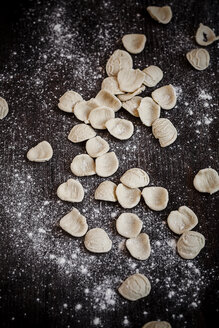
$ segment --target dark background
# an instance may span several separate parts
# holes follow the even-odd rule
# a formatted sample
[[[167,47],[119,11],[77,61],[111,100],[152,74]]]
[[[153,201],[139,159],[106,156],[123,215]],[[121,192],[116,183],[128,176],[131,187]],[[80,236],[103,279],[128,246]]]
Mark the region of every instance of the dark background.
[[[8,1],[1,4],[0,17],[0,95],[7,100],[10,110],[8,116],[0,122],[0,192],[1,252],[0,321],[2,327],[141,327],[145,322],[158,319],[168,321],[176,328],[204,328],[217,326],[218,304],[218,218],[217,203],[218,193],[211,195],[197,193],[192,184],[193,178],[200,169],[210,167],[218,170],[218,114],[217,63],[217,42],[207,47],[211,57],[210,66],[204,71],[195,71],[185,58],[186,52],[198,46],[195,42],[194,36],[200,22],[212,27],[219,34],[218,17],[218,1],[170,1],[174,19],[167,25],[158,24],[145,12],[148,5],[162,5],[167,3],[163,1],[101,1]],[[179,95],[176,107],[170,111],[162,111],[161,115],[170,119],[178,130],[178,139],[169,147],[162,149],[152,135],[151,129],[143,126],[138,120],[121,109],[117,116],[132,120],[135,126],[135,133],[131,139],[123,142],[116,140],[104,131],[98,131],[110,144],[111,150],[116,152],[120,162],[119,170],[110,179],[116,183],[126,169],[137,166],[148,171],[152,185],[160,185],[169,189],[170,201],[166,210],[157,213],[148,209],[143,201],[133,210],[144,222],[143,230],[149,234],[153,251],[149,260],[140,262],[131,258],[126,251],[118,247],[123,239],[115,232],[115,219],[123,210],[119,205],[95,201],[93,197],[95,188],[103,179],[99,177],[79,178],[87,193],[82,203],[74,205],[87,217],[89,227],[103,227],[108,233],[113,242],[113,251],[102,255],[88,254],[83,245],[83,238],[78,239],[72,238],[59,229],[57,221],[71,209],[72,205],[58,200],[56,193],[57,186],[72,176],[69,166],[74,156],[85,151],[84,144],[71,144],[66,137],[73,125],[79,123],[72,115],[62,112],[57,107],[58,98],[68,89],[76,90],[86,99],[94,97],[100,89],[101,82],[106,75],[105,66],[107,59],[114,50],[122,47],[121,38],[125,33],[145,33],[147,37],[146,49],[140,54],[133,56],[134,66],[142,69],[151,64],[158,65],[164,71],[164,77],[159,86],[171,83],[178,88]],[[169,212],[183,205],[191,207],[199,218],[199,224],[194,228],[206,236],[206,246],[193,261],[182,260],[166,242],[178,239],[165,224]],[[147,298],[134,302],[125,301],[115,292],[122,280],[137,271],[149,276],[152,286],[152,292]],[[53,159],[46,163],[31,163],[26,160],[26,151],[43,139],[52,143],[54,151]],[[115,304],[110,304],[105,298],[105,288],[113,290]],[[147,88],[142,95],[147,97],[154,89]]]

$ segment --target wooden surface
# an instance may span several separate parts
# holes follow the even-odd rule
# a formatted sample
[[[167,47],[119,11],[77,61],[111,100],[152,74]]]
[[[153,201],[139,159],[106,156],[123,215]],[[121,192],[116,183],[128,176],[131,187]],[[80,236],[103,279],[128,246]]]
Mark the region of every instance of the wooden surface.
[[[185,53],[196,47],[194,36],[196,30],[201,22],[215,29],[218,34],[218,1],[172,1],[173,18],[169,25],[161,25],[150,18],[146,11],[147,4],[168,4],[163,1],[99,1],[28,1],[15,4],[7,0],[7,7],[0,9],[0,95],[8,101],[10,111],[7,117],[0,122],[0,158],[1,176],[0,180],[1,258],[0,266],[1,280],[0,293],[1,327],[113,327],[141,327],[145,322],[158,319],[169,321],[173,328],[204,328],[217,326],[216,319],[218,312],[218,193],[212,195],[202,194],[195,190],[192,183],[195,174],[202,168],[211,167],[218,170],[218,92],[216,83],[217,59],[217,42],[207,47],[211,58],[209,67],[204,71],[195,71],[185,58]],[[133,56],[134,67],[142,69],[151,64],[158,65],[164,71],[164,77],[158,86],[171,83],[176,87],[179,95],[176,107],[169,111],[162,110],[161,116],[170,119],[177,128],[178,137],[175,143],[169,147],[162,149],[150,130],[122,109],[117,116],[131,120],[135,127],[135,133],[129,141],[117,141],[105,131],[97,132],[110,143],[110,149],[116,152],[120,163],[119,169],[110,179],[117,183],[124,170],[137,166],[147,171],[152,185],[162,186],[168,188],[170,199],[167,208],[161,212],[154,212],[148,209],[142,200],[132,212],[138,214],[144,223],[143,231],[149,233],[153,253],[147,261],[140,262],[131,258],[126,250],[121,247],[123,240],[115,231],[115,218],[124,211],[119,205],[95,201],[93,196],[96,186],[105,179],[94,176],[79,179],[85,189],[85,198],[82,203],[74,205],[87,217],[89,227],[103,227],[113,241],[112,251],[107,254],[97,255],[88,253],[83,246],[83,238],[75,239],[64,233],[58,226],[58,220],[72,208],[72,204],[60,201],[55,194],[59,184],[73,177],[69,166],[74,156],[85,151],[85,144],[72,144],[66,138],[73,125],[80,122],[73,116],[57,109],[58,98],[68,89],[78,91],[86,100],[96,95],[105,76],[105,65],[108,58],[115,49],[122,49],[121,38],[124,33],[145,33],[147,37],[146,49],[140,54]],[[196,259],[189,261],[183,260],[174,252],[173,245],[178,237],[170,231],[165,223],[169,212],[184,204],[192,208],[200,220],[195,230],[203,233],[206,238],[206,246]],[[116,293],[121,281],[138,270],[150,279],[152,286],[151,294],[147,298],[134,302],[125,301]],[[26,158],[27,150],[43,140],[49,141],[55,151],[52,160],[46,163],[29,163]],[[150,95],[154,89],[147,88],[142,96]]]

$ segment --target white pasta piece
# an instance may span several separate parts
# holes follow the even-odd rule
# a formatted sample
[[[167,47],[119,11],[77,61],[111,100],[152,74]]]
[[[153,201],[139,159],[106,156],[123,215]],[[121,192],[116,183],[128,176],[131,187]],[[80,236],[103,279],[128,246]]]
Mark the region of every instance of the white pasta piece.
[[[193,259],[198,255],[201,250],[205,245],[205,238],[202,234],[195,231],[185,231],[181,236],[178,241],[176,247],[177,245],[177,250],[180,256],[185,259]]]
[[[163,147],[169,146],[171,144],[176,140],[177,136],[177,131],[173,124],[170,121],[170,120],[162,118],[158,118],[160,119],[155,120],[152,125],[152,132],[153,134],[156,139],[159,139],[160,146]]]
[[[145,202],[149,208],[156,211],[160,211],[166,208],[169,200],[168,190],[162,187],[147,187],[143,189],[142,193],[143,199],[144,197]]]
[[[120,70],[124,68],[130,69],[133,67],[133,63],[132,58],[128,52],[121,50],[116,50],[110,57],[106,65],[106,72],[108,76],[116,76]]]
[[[214,41],[219,40],[219,36],[216,36],[213,30],[207,26],[200,23],[198,30],[197,30],[195,38],[196,38],[196,42],[200,45],[205,46],[212,44]]]
[[[152,18],[160,23],[165,24],[169,23],[172,18],[172,11],[170,6],[165,6],[161,7],[155,6],[148,6],[147,9],[148,12]]]
[[[126,246],[131,255],[135,258],[139,260],[146,260],[150,256],[151,250],[150,242],[149,237],[146,233],[142,233],[137,236],[137,237],[126,240]]]
[[[143,51],[143,50],[145,46],[146,40],[147,40],[145,35],[143,34],[128,34],[123,36],[122,41],[124,48],[129,52],[133,54],[137,54]]]
[[[108,120],[105,125],[110,134],[114,136],[116,138],[120,140],[124,140],[128,139],[133,135],[134,129],[133,123],[131,121],[124,119],[117,118],[113,118],[113,119]]]
[[[194,49],[187,53],[186,56],[186,57],[189,62],[195,69],[200,70],[204,70],[209,66],[210,60],[210,56],[207,50],[202,48],[198,48],[200,49]]]
[[[105,78],[102,83],[101,85],[101,89],[104,90],[105,90],[114,95],[117,95],[125,93],[119,89],[118,80],[117,82],[117,77],[113,76],[111,76],[106,78]]]
[[[107,181],[107,180],[100,183],[100,184],[97,188],[95,192],[95,194],[94,198],[97,200],[102,200],[106,201],[115,202],[117,201],[116,193],[116,189],[117,185],[111,181]]]
[[[141,191],[137,188],[129,188],[124,185],[121,183],[117,186],[116,191],[116,193],[118,201],[123,208],[132,208],[136,206],[139,202],[141,197]]]
[[[118,218],[116,221],[116,228],[118,233],[122,236],[126,238],[134,238],[138,236],[142,228],[143,223],[136,214],[132,213],[122,213]]]
[[[145,90],[145,86],[143,84],[141,87],[136,90],[132,93],[128,93],[120,95],[118,95],[118,98],[122,101],[124,102],[127,101],[140,94]]]
[[[72,179],[68,179],[67,182],[63,183],[58,187],[57,192],[57,196],[61,199],[65,201],[74,202],[80,202],[83,200],[84,196],[84,191],[83,187],[79,181]]]
[[[153,100],[161,106],[161,108],[168,110],[173,108],[176,104],[176,95],[175,90],[171,84],[170,85],[166,85],[157,89],[153,91],[151,95],[152,95]]]
[[[82,142],[86,140],[90,139],[96,136],[96,132],[89,126],[83,123],[82,123],[74,126],[71,130],[68,136],[68,138],[71,142],[76,143]]]
[[[1,97],[0,98],[0,119],[2,119],[7,116],[8,112],[9,112],[9,108],[7,103],[5,99]]]
[[[147,173],[143,170],[139,168],[134,168],[127,170],[122,176],[120,179],[121,182],[126,186],[130,188],[138,188],[147,186],[149,183],[149,177]]]
[[[83,100],[83,97],[82,99],[81,95],[74,91],[67,91],[59,100],[58,107],[63,111],[73,113],[74,111],[74,107],[76,103]]]
[[[99,228],[95,228],[88,231],[85,236],[84,243],[85,247],[91,252],[96,253],[102,253],[109,252],[112,247],[112,242],[108,236],[108,235],[103,229]]]
[[[73,174],[77,176],[88,176],[96,174],[95,168],[95,164],[94,159],[87,154],[82,154],[75,156],[72,162],[70,167]]]
[[[99,107],[99,105],[97,101],[93,98],[92,98],[88,101],[81,101],[76,104],[74,108],[74,113],[77,118],[82,121],[86,123],[90,123],[89,122],[88,118],[90,113],[92,109]]]
[[[193,184],[197,191],[198,190],[200,192],[213,194],[219,190],[219,177],[218,172],[211,168],[206,168],[201,170],[196,174],[196,175],[193,181]]]
[[[198,219],[196,215],[191,209],[186,206],[182,206],[176,211],[171,211],[167,219],[167,222],[169,227],[173,232],[177,234],[181,234],[185,232],[185,231],[192,230],[198,223]]]
[[[172,327],[168,322],[164,321],[151,321],[145,324],[144,325],[142,328],[172,328]]]
[[[127,101],[123,102],[122,107],[126,110],[132,115],[136,117],[139,117],[138,108],[140,105],[141,99],[142,101],[142,97],[138,96],[134,96],[133,98]]]
[[[157,85],[162,79],[163,77],[163,73],[161,69],[157,66],[151,65],[143,70],[145,77],[143,83],[144,84],[148,87],[153,87]]]
[[[118,81],[120,89],[123,91],[128,92],[130,93],[135,91],[142,86],[142,84],[144,80],[145,74],[141,71],[138,69],[130,69],[127,68],[120,70],[117,76]]]
[[[84,236],[88,229],[88,224],[87,226],[86,218],[82,215],[80,213],[76,208],[73,208],[73,210],[63,217],[60,221],[60,223],[59,223],[61,228],[71,235],[75,237],[80,237]]]
[[[43,141],[39,143],[34,147],[32,148],[27,152],[27,156],[28,160],[36,162],[43,162],[47,161],[51,159],[53,155],[53,150],[50,144],[46,141]]]
[[[96,174],[102,177],[108,177],[114,174],[117,170],[119,166],[119,162],[117,157],[115,153],[114,152],[110,152],[98,157],[95,161],[96,169]]]
[[[105,125],[107,121],[115,117],[115,113],[114,110],[108,107],[102,106],[103,107],[98,107],[92,110],[89,115],[89,119],[91,126],[97,129],[106,129],[106,125]]]
[[[99,136],[97,136],[93,138],[88,140],[86,143],[86,150],[89,155],[94,158],[98,157],[108,152],[109,150],[109,146],[108,142]]]
[[[142,298],[147,297],[151,290],[151,286],[150,282],[147,277],[142,274],[137,273],[128,277],[121,285],[118,290],[121,295],[125,298],[131,301],[135,301]]]
[[[151,97],[144,97],[141,101],[141,102],[137,110],[138,110],[139,116],[143,124],[144,124],[149,127],[152,126],[153,122],[160,117],[160,106],[156,103],[155,103]]]
[[[98,103],[100,108],[102,106],[108,107],[114,110],[114,112],[116,112],[120,109],[122,104],[121,103],[119,99],[116,96],[105,90],[100,90],[95,99]]]

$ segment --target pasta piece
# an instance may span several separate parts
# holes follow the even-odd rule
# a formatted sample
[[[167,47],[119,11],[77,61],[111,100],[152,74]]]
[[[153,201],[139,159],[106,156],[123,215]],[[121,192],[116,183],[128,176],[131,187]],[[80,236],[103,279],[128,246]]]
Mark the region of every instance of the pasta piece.
[[[148,87],[153,87],[157,85],[162,79],[163,77],[163,73],[161,69],[157,66],[151,65],[143,70],[145,77],[143,83],[144,84]]]
[[[200,23],[198,30],[197,30],[195,38],[196,38],[196,42],[200,45],[205,46],[207,46],[213,43],[214,41],[219,40],[219,36],[216,36],[212,29],[207,26]]]
[[[112,242],[105,231],[103,229],[99,228],[95,228],[88,231],[85,236],[84,243],[85,247],[91,252],[96,253],[102,253],[109,252],[112,247]]]
[[[140,94],[145,90],[145,86],[143,85],[134,92],[132,93],[127,93],[122,95],[118,95],[118,98],[122,101],[124,102],[127,101]]]
[[[84,191],[83,187],[79,181],[72,179],[70,179],[66,181],[68,182],[63,183],[58,187],[57,192],[57,196],[61,199],[65,201],[74,202],[80,202],[83,200],[84,196]]]
[[[112,76],[105,78],[102,83],[101,85],[101,89],[104,90],[105,90],[114,95],[117,95],[125,93],[119,89],[119,87],[118,82],[116,77]]]
[[[90,113],[92,109],[99,107],[99,105],[95,99],[93,98],[92,98],[88,101],[81,101],[76,104],[74,108],[74,113],[77,118],[82,121],[86,123],[86,124],[89,123],[89,119],[88,118]]]
[[[198,190],[200,192],[213,194],[219,190],[219,177],[218,172],[211,168],[206,168],[201,170],[196,174],[196,175],[193,181],[193,184],[197,191]]]
[[[121,183],[117,186],[116,191],[116,193],[118,201],[123,208],[132,208],[136,206],[139,202],[141,197],[141,191],[137,188],[132,188],[132,189],[127,187]]]
[[[171,144],[176,140],[177,136],[177,131],[173,124],[167,119],[161,118],[159,118],[153,122],[152,127],[152,132],[153,134],[156,139],[159,139],[160,146],[163,147],[169,146]]]
[[[177,244],[177,250],[180,256],[185,259],[193,259],[198,255],[201,250],[205,245],[205,238],[202,234],[195,231],[185,231],[181,236],[178,241]]]
[[[83,98],[77,92],[73,91],[69,90],[71,91],[67,91],[59,100],[58,107],[63,111],[73,113],[74,111],[74,107],[76,103],[83,100]]]
[[[88,176],[96,174],[95,167],[95,163],[93,158],[86,154],[83,154],[75,156],[72,162],[70,167],[73,174],[77,176]]]
[[[128,92],[130,93],[135,91],[139,88],[140,88],[144,80],[145,76],[145,74],[141,71],[138,69],[129,69],[125,68],[121,70],[120,70],[117,76],[118,81],[120,89],[123,91]]]
[[[100,183],[100,184],[97,188],[95,192],[95,194],[94,198],[98,200],[102,200],[106,201],[115,202],[117,201],[116,192],[115,193],[117,185],[111,181],[107,181],[107,180]]]
[[[123,102],[122,107],[126,110],[132,115],[136,117],[139,117],[138,108],[140,105],[141,99],[142,101],[142,97],[138,96],[134,96],[133,98],[127,101]]]
[[[120,179],[120,180],[126,187],[133,188],[138,188],[147,186],[149,183],[149,177],[147,173],[143,170],[139,168],[134,168],[127,170],[122,176]]]
[[[60,223],[59,223],[61,228],[71,235],[75,237],[80,237],[84,236],[88,229],[88,224],[87,226],[86,218],[82,215],[80,213],[76,208],[73,208],[73,210],[63,217],[60,221]]]
[[[152,18],[160,23],[165,24],[169,23],[172,18],[172,11],[170,6],[165,6],[161,7],[155,6],[148,6],[147,9],[148,12]]]
[[[68,136],[68,138],[71,142],[76,143],[82,142],[86,140],[90,139],[96,136],[96,132],[89,126],[83,123],[76,125],[71,129],[71,130]]]
[[[122,213],[118,218],[116,221],[116,228],[118,233],[122,236],[126,238],[134,238],[138,236],[142,228],[143,223],[136,214],[132,213]]]
[[[200,48],[198,49],[194,49],[187,53],[186,56],[186,57],[189,62],[195,69],[200,70],[204,70],[209,66],[210,60],[210,56],[207,50],[203,49],[204,48]]]
[[[153,91],[151,95],[152,95],[153,100],[161,106],[161,108],[168,110],[173,108],[176,104],[176,94],[174,89],[172,85],[170,84],[171,85],[166,85]]]
[[[1,97],[0,98],[0,119],[2,119],[7,116],[7,115],[9,111],[8,105],[5,99]]]
[[[113,118],[113,119],[108,120],[105,125],[110,134],[114,136],[116,138],[120,140],[124,140],[128,139],[133,135],[134,129],[133,123],[128,120],[124,119],[117,118]]]
[[[139,260],[146,260],[150,256],[151,250],[149,237],[146,233],[142,233],[137,236],[137,237],[126,240],[126,246],[128,250],[132,256],[133,257]]]
[[[160,117],[160,106],[156,103],[155,103],[151,97],[146,97],[142,99],[140,104],[137,110],[138,110],[139,116],[143,124],[144,124],[149,127],[152,126],[153,122]]]
[[[143,34],[128,34],[124,36],[123,35],[122,41],[124,48],[129,52],[133,54],[137,54],[143,51],[143,50],[145,46],[146,40],[146,36]]]
[[[118,290],[121,295],[125,298],[131,301],[135,301],[142,298],[147,297],[151,290],[151,286],[150,282],[147,277],[142,274],[137,273],[128,277],[121,285]]]
[[[53,150],[50,144],[46,141],[42,141],[28,151],[27,156],[28,160],[36,162],[43,162],[47,161],[51,159],[53,155]]]
[[[114,110],[108,107],[102,106],[103,107],[99,107],[92,110],[89,115],[89,120],[92,126],[93,127],[97,129],[106,129],[106,125],[105,125],[107,121],[115,117],[115,113]]]
[[[108,177],[114,174],[117,170],[119,166],[119,162],[117,157],[115,153],[113,152],[109,152],[95,159],[97,160],[95,161],[96,167],[96,174],[102,177]]]
[[[120,70],[124,68],[130,69],[133,67],[133,63],[132,58],[128,52],[121,50],[116,50],[110,57],[106,65],[106,72],[108,76],[116,76]]]
[[[147,187],[143,189],[142,193],[143,199],[144,197],[145,202],[149,208],[156,211],[160,211],[166,208],[167,205],[169,200],[168,190],[162,187]]]
[[[86,143],[86,150],[89,155],[94,158],[98,157],[108,152],[109,150],[109,146],[108,142],[99,136],[97,136],[93,138],[88,140]]]
[[[147,323],[141,328],[172,328],[172,327],[168,322],[164,321],[152,321]]]
[[[191,209],[186,206],[182,206],[176,211],[171,211],[167,219],[167,222],[170,229],[177,234],[181,234],[185,232],[185,231],[192,230],[198,223],[198,219],[194,212]]]
[[[121,103],[119,99],[115,96],[109,92],[105,90],[101,90],[97,95],[95,98],[99,105],[99,107],[103,106],[108,107],[114,110],[114,112],[117,112],[121,107]]]

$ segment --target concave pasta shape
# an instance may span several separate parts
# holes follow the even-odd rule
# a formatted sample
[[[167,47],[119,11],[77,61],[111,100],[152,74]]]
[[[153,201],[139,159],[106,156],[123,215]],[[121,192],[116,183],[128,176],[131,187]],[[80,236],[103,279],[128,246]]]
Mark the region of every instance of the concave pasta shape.
[[[133,135],[134,129],[133,123],[130,121],[125,119],[115,118],[107,121],[105,125],[110,134],[112,135],[116,138],[120,140],[124,140],[128,139]]]
[[[94,131],[92,127],[88,126],[87,124],[81,123],[82,124],[75,125],[71,130],[68,136],[68,140],[69,140],[74,143],[77,143],[82,142],[86,140],[90,139],[96,136],[96,132]]]
[[[32,148],[27,152],[27,156],[28,160],[36,162],[43,162],[47,161],[51,159],[53,155],[53,150],[50,144],[46,141],[43,141],[39,143],[34,147]]]
[[[205,245],[205,238],[201,233],[194,231],[185,231],[181,236],[178,241],[176,247],[177,245],[177,250],[180,256],[185,259],[193,259],[199,254],[201,250]]]
[[[214,41],[219,40],[219,36],[216,36],[213,30],[207,26],[200,23],[200,24],[195,36],[196,41],[199,45],[206,46],[207,46],[213,43]]]
[[[143,34],[127,34],[123,36],[122,41],[124,48],[129,52],[133,54],[137,54],[143,51],[143,50],[145,46],[146,40],[146,36]]]
[[[74,106],[79,102],[83,100],[83,99],[81,96],[81,95],[74,91],[70,90],[71,91],[68,91],[60,97],[58,105],[59,109],[66,112],[73,113],[74,111]]]
[[[116,189],[117,185],[111,181],[103,181],[97,188],[95,192],[95,194],[94,198],[97,200],[101,200],[105,201],[116,202],[117,200],[116,193]]]
[[[98,107],[92,110],[89,115],[89,120],[91,125],[96,129],[106,129],[106,125],[105,125],[107,121],[115,117],[115,113],[114,110],[108,107],[102,106],[103,107]]]
[[[170,6],[165,6],[161,7],[155,6],[148,6],[147,9],[148,12],[152,18],[160,23],[165,24],[169,23],[172,18],[172,11]]]
[[[168,190],[162,187],[147,187],[143,189],[142,193],[143,199],[144,197],[145,202],[149,208],[156,211],[160,211],[166,208],[167,205],[169,200]]]
[[[149,177],[147,173],[143,170],[139,168],[131,168],[124,173],[120,179],[120,180],[126,187],[133,188],[138,188],[147,186],[149,183]]]
[[[88,140],[86,143],[86,150],[89,155],[94,158],[98,157],[108,152],[109,150],[109,146],[108,142],[99,136],[97,136],[93,138]]]
[[[143,223],[136,214],[126,212],[128,213],[122,213],[118,218],[116,221],[116,228],[118,233],[122,236],[126,238],[133,238],[138,236],[142,228]]]
[[[114,174],[117,170],[119,166],[119,162],[117,157],[115,153],[114,152],[110,152],[100,156],[95,160],[96,170],[97,175],[101,176],[102,177],[108,177]]]
[[[146,97],[142,99],[138,109],[139,116],[143,124],[144,124],[149,127],[152,126],[153,122],[160,117],[160,106],[150,97]]]
[[[118,201],[123,208],[132,208],[136,206],[139,202],[141,197],[141,191],[137,188],[132,188],[132,189],[127,187],[121,183],[117,186],[116,191],[116,193]]]
[[[108,76],[117,76],[118,72],[123,69],[126,68],[126,69],[130,69],[133,67],[133,63],[132,58],[129,53],[123,50],[118,50],[115,50],[108,60],[106,66],[106,71]]]
[[[142,86],[143,80],[144,82],[145,75],[143,72],[138,69],[130,69],[126,68],[121,70],[120,70],[117,76],[118,81],[120,89],[123,91],[131,93],[135,91]]]
[[[9,112],[9,108],[7,103],[5,99],[1,97],[0,98],[0,119],[2,119],[7,116],[8,112]]]
[[[152,95],[153,100],[161,106],[161,108],[168,110],[173,108],[176,104],[176,95],[175,90],[171,84],[170,85],[166,85],[157,89],[153,91],[151,95]]]
[[[85,122],[86,124],[89,123],[89,119],[88,118],[90,113],[92,109],[99,107],[99,105],[95,99],[93,98],[89,99],[91,100],[85,101],[81,101],[76,104],[74,108],[74,113],[78,120]]]
[[[153,87],[157,85],[162,79],[163,77],[163,73],[161,69],[157,66],[152,65],[146,68],[142,71],[145,75],[145,77],[143,83],[144,84],[148,87]]]
[[[166,147],[173,143],[177,138],[177,131],[176,129],[170,120],[162,118],[157,118],[152,124],[152,132],[155,138],[158,139],[161,147]]]
[[[204,193],[208,193],[212,194],[218,191],[219,189],[219,177],[218,172],[211,168],[207,168],[200,170],[196,175],[193,181],[193,184],[197,191]]]
[[[140,94],[145,90],[145,86],[143,84],[141,87],[136,90],[132,93],[128,93],[120,95],[118,95],[118,98],[123,102],[130,100],[134,97]]]
[[[151,321],[145,324],[144,325],[142,328],[172,328],[172,327],[168,322],[164,321]]]
[[[186,56],[186,57],[189,62],[195,69],[200,70],[204,70],[209,66],[210,60],[210,56],[207,50],[205,49],[200,48],[198,49],[194,49],[187,53]]]
[[[110,250],[112,246],[112,242],[105,231],[103,229],[99,228],[95,228],[90,230],[85,234],[84,244],[87,250],[94,253],[104,253],[110,251]]]
[[[132,115],[136,117],[139,117],[138,108],[140,105],[140,103],[142,99],[142,97],[138,96],[134,96],[133,98],[122,103],[122,107]]]
[[[66,181],[68,182],[63,183],[58,187],[57,192],[57,196],[61,199],[65,201],[73,202],[80,202],[83,200],[84,196],[84,191],[83,187],[79,181],[72,179],[70,179]]]
[[[88,229],[88,224],[87,226],[86,218],[82,215],[80,213],[76,208],[72,208],[74,209],[66,215],[60,220],[59,224],[61,228],[71,235],[75,237],[80,237],[84,236]]]
[[[108,107],[114,110],[114,112],[117,112],[121,107],[121,103],[119,99],[117,97],[106,90],[100,90],[98,94],[96,95],[95,99],[96,101],[99,105],[99,107],[103,106]]]
[[[119,89],[118,80],[117,82],[117,77],[113,76],[111,76],[106,78],[105,78],[102,83],[101,85],[101,89],[104,90],[105,90],[114,95],[117,95],[125,93]]]
[[[73,174],[77,176],[90,176],[96,174],[95,167],[95,163],[93,158],[86,154],[82,154],[75,156],[72,162],[70,167]]]
[[[131,301],[135,301],[142,298],[147,297],[151,290],[151,286],[150,282],[147,277],[142,274],[138,273],[137,273],[128,277],[121,285],[118,290],[121,295],[126,299]]]
[[[192,230],[198,223],[198,219],[196,215],[191,209],[186,206],[182,206],[176,211],[171,211],[167,219],[167,222],[170,229],[177,234],[181,234],[185,232],[185,231]]]
[[[149,237],[146,233],[142,233],[137,236],[137,237],[126,240],[126,246],[128,250],[132,256],[133,257],[139,260],[146,260],[150,256],[151,250]]]

